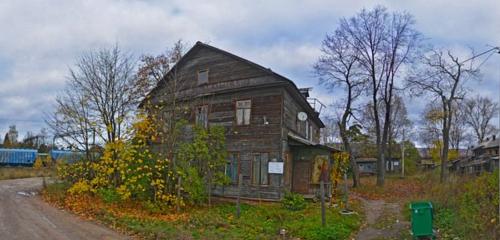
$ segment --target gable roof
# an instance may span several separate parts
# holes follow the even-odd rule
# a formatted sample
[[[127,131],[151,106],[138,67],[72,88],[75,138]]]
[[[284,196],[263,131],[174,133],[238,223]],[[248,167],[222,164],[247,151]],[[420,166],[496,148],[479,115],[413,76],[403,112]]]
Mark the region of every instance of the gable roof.
[[[319,128],[325,127],[324,123],[323,123],[319,117],[319,113],[317,113],[313,107],[308,103],[307,99],[303,96],[298,88],[293,81],[273,71],[269,68],[266,68],[256,63],[221,49],[199,41],[197,41],[195,45],[182,56],[179,60],[170,70],[166,75],[167,76],[171,74],[176,69],[184,63],[193,54],[200,48],[206,48],[222,54],[229,57],[245,63],[251,65],[251,66],[261,70],[270,75],[273,76],[287,84],[287,88],[292,95],[306,111],[310,114],[313,120],[317,123]],[[153,93],[157,91],[161,88],[163,83],[167,80],[165,76],[157,85],[140,104],[141,107],[144,101]]]

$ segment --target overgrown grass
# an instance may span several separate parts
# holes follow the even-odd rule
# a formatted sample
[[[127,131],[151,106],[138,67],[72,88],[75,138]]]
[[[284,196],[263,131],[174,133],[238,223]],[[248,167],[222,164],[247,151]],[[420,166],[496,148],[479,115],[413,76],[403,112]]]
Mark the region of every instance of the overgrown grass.
[[[195,206],[187,207],[180,213],[170,210],[160,212],[156,210],[152,211],[150,204],[135,202],[118,202],[113,203],[108,199],[102,200],[103,193],[92,196],[82,196],[78,197],[66,195],[67,186],[61,183],[49,185],[44,192],[44,198],[51,202],[84,216],[101,221],[107,225],[145,239],[276,239],[280,237],[279,233],[280,229],[285,229],[287,238],[313,239],[349,239],[350,234],[360,227],[362,217],[356,214],[344,216],[339,213],[339,209],[333,208],[327,210],[326,215],[327,223],[326,227],[321,227],[320,207],[318,203],[307,203],[304,209],[295,211],[288,210],[279,203],[263,203],[259,205],[241,204],[241,218],[235,216],[236,211],[234,203],[218,203],[209,208],[205,206]],[[354,202],[352,208],[360,210],[359,202]]]
[[[403,215],[409,221],[411,216],[409,208],[410,203],[414,201],[431,201],[434,209],[434,226],[438,231],[438,239],[499,239],[498,212],[499,197],[498,192],[498,172],[493,173],[483,173],[480,177],[450,174],[448,181],[440,184],[440,169],[435,169],[431,171],[421,172],[403,179],[396,175],[389,175],[386,179],[384,187],[377,187],[375,183],[376,177],[366,177],[362,179],[362,187],[352,191],[365,198],[372,199],[383,199],[390,202],[399,202],[403,207]],[[384,226],[383,222],[378,224]]]
[[[451,174],[447,183],[439,183],[439,171],[435,170],[421,175],[421,183],[425,191],[406,203],[406,209],[412,201],[431,201],[434,209],[434,227],[438,230],[440,239],[497,239],[498,233],[498,172],[493,173],[483,173],[480,177],[472,176],[464,176]],[[410,212],[406,210],[404,215],[410,219]]]
[[[45,177],[55,176],[54,170],[49,168],[35,169],[31,167],[14,167],[0,166],[0,180],[11,179],[25,178],[36,177],[40,177],[47,176]]]

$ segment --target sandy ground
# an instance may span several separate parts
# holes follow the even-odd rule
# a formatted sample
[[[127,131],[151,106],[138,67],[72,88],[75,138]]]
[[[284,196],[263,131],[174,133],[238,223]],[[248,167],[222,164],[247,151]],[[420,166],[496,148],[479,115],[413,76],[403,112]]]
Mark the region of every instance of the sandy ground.
[[[56,240],[69,239],[73,240],[84,239],[93,239],[97,240],[102,239],[128,239],[128,238],[102,226],[81,219],[76,216],[64,211],[55,208],[42,201],[36,192],[42,187],[42,178],[28,178],[26,179],[4,180],[0,181],[0,239],[4,240],[26,240],[51,239]]]

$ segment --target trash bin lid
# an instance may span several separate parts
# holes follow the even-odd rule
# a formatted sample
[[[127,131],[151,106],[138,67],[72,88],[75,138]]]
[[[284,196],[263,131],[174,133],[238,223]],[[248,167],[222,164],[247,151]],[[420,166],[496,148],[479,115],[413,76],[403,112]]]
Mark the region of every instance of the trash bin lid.
[[[410,205],[410,209],[414,210],[415,209],[432,209],[433,207],[431,202],[429,201],[421,201],[417,202],[412,202]]]

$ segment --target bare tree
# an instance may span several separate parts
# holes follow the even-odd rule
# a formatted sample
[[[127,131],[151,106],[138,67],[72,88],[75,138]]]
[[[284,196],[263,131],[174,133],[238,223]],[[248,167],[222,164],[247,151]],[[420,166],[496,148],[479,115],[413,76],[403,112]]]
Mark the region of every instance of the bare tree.
[[[343,30],[336,30],[332,35],[327,35],[322,45],[322,55],[314,66],[315,72],[320,78],[321,83],[332,89],[337,86],[344,88],[345,94],[345,105],[341,107],[341,116],[335,120],[343,143],[344,149],[349,154],[350,166],[353,172],[353,187],[360,186],[359,175],[359,170],[354,158],[351,146],[351,139],[354,132],[350,130],[353,126],[351,120],[353,116],[353,104],[358,99],[362,92],[362,87],[364,83],[363,79],[360,75],[358,61],[356,53],[350,44],[349,36]]]
[[[139,86],[143,88],[143,92],[147,94],[162,81],[175,64],[180,60],[186,49],[186,45],[182,40],[178,40],[173,47],[169,49],[164,53],[160,54],[156,56],[152,55],[143,55],[141,58],[140,63],[137,74]]]
[[[478,95],[472,98],[468,98],[464,101],[464,105],[462,107],[463,118],[466,124],[472,128],[478,143],[484,141],[485,137],[495,132],[495,127],[490,123],[493,117],[497,114],[498,108],[498,104],[489,98]]]
[[[414,76],[408,78],[407,83],[414,93],[419,94],[428,94],[436,98],[440,103],[441,112],[440,117],[442,125],[441,130],[441,134],[443,145],[441,156],[441,182],[447,181],[448,176],[448,154],[450,143],[450,132],[453,121],[454,106],[458,100],[463,99],[466,93],[464,86],[465,82],[477,76],[480,70],[475,66],[472,60],[467,65],[463,62],[449,50],[445,52],[434,49],[422,57],[422,68],[417,70]]]
[[[390,117],[391,125],[388,131],[388,141],[386,150],[386,154],[390,159],[392,156],[392,145],[399,137],[401,141],[403,132],[404,131],[408,131],[412,126],[412,122],[409,120],[407,110],[403,98],[398,95],[394,95],[394,99],[392,104],[392,108]],[[375,118],[372,111],[373,107],[370,101],[365,107],[362,112],[361,117],[364,129],[366,129],[368,135],[371,139],[375,139],[376,126],[375,125]],[[378,102],[381,115],[385,116],[386,108],[383,107],[385,103],[383,102]],[[385,119],[380,119],[383,126]]]
[[[451,149],[454,149],[459,150],[465,139],[467,135],[468,129],[465,120],[464,112],[462,108],[463,102],[464,101],[458,101],[453,105],[452,110],[452,115],[456,116],[452,119],[452,121],[450,127],[450,145]]]
[[[55,113],[47,117],[46,121],[56,136],[69,144],[76,144],[79,148],[88,152],[90,148],[90,139],[94,144],[96,136],[103,143],[113,142],[126,136],[126,129],[134,112],[140,100],[145,95],[135,74],[135,61],[132,56],[123,53],[116,45],[112,48],[89,52],[80,57],[74,67],[70,68],[70,74],[65,91],[57,97]]]
[[[340,26],[341,31],[346,33],[352,41],[350,41],[350,46],[355,49],[361,69],[365,77],[369,79],[369,89],[371,93],[371,97],[375,127],[376,142],[378,155],[377,174],[377,185],[381,187],[384,183],[385,173],[385,156],[391,123],[390,115],[391,117],[393,99],[396,82],[401,74],[401,70],[405,65],[411,61],[420,39],[419,34],[414,28],[415,23],[413,17],[407,13],[388,13],[386,9],[382,7],[377,7],[369,11],[364,9],[357,15],[349,19],[341,19]],[[380,115],[379,101],[384,102],[385,114]]]
[[[56,111],[52,114],[48,114],[45,121],[49,127],[54,133],[54,139],[60,139],[67,145],[86,152],[87,159],[92,160],[90,152],[93,130],[96,127],[95,116],[91,114],[91,110],[89,102],[89,98],[79,91],[75,91],[74,84],[70,81],[64,92],[56,98]]]

